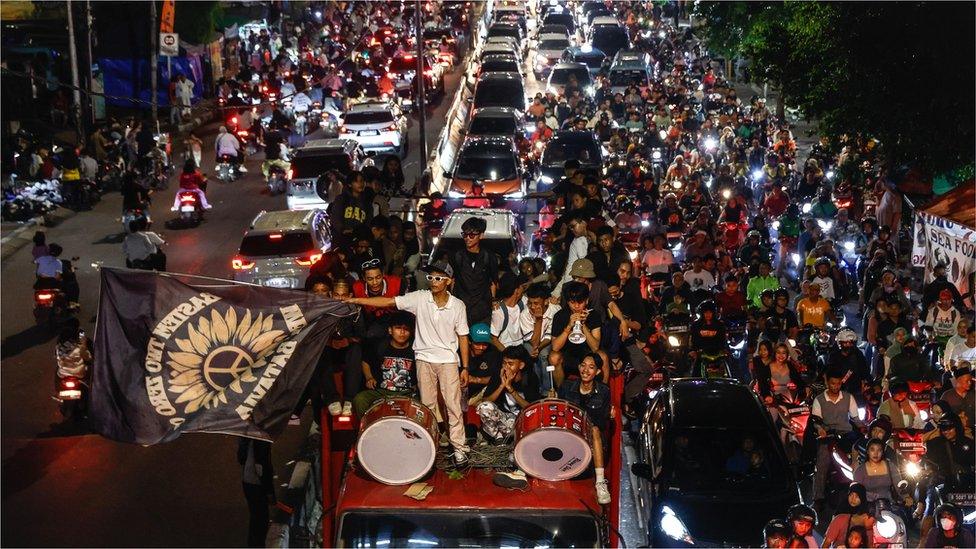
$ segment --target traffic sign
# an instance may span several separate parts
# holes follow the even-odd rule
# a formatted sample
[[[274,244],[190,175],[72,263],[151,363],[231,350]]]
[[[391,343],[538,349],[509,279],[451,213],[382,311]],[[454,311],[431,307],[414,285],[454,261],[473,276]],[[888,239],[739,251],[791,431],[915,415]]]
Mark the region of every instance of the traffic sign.
[[[179,41],[177,33],[170,33],[160,32],[160,55],[175,57],[179,55]]]

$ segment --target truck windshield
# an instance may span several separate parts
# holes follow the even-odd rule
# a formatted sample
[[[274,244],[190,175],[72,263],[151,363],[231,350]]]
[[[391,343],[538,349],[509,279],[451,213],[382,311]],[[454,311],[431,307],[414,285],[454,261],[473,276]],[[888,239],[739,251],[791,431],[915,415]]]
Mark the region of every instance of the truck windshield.
[[[445,547],[600,547],[599,528],[594,519],[586,514],[560,514],[553,512],[534,514],[523,511],[490,512],[407,512],[390,510],[389,512],[349,512],[342,515],[337,546],[349,548],[358,547],[417,547],[422,548]]]

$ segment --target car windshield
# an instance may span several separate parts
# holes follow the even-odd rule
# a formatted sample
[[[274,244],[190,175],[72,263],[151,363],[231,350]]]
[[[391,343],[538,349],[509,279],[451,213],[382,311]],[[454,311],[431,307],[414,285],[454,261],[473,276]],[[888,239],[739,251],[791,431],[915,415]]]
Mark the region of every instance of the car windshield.
[[[583,164],[589,164],[598,162],[600,158],[600,152],[596,143],[589,140],[560,140],[556,139],[551,141],[545,149],[542,158],[542,165],[561,165],[567,160],[571,158],[576,158]]]
[[[774,440],[769,432],[758,430],[708,428],[685,428],[675,430],[666,450],[665,465],[670,472],[669,489],[677,489],[690,494],[700,493],[731,492],[743,494],[761,494],[786,490],[791,482],[787,463],[775,449]]]
[[[550,84],[565,85],[569,80],[570,75],[575,75],[577,82],[580,86],[588,85],[590,82],[590,78],[589,71],[584,67],[573,67],[569,68],[558,68],[554,69],[551,75]]]
[[[594,28],[591,42],[593,46],[604,51],[615,51],[621,48],[627,47],[628,43],[626,33],[619,27],[602,26]]]
[[[482,80],[477,86],[474,103],[476,108],[491,107],[512,107],[521,111],[524,110],[524,92],[520,81],[512,79],[507,81],[492,81]]]
[[[538,47],[539,50],[556,50],[561,51],[570,46],[568,40],[564,39],[547,39],[539,42]]]
[[[252,235],[245,236],[240,247],[240,255],[249,257],[301,255],[307,253],[315,247],[310,232],[287,232],[279,233]]]
[[[469,135],[496,135],[500,134],[507,135],[513,135],[517,130],[517,126],[515,118],[510,116],[504,117],[483,116],[475,117],[471,122],[468,131]]]
[[[387,123],[393,122],[393,114],[389,111],[364,111],[360,112],[353,112],[345,114],[343,121],[344,125],[363,125]]]
[[[609,76],[610,82],[612,86],[628,86],[632,85],[641,86],[648,86],[648,80],[646,72],[638,70],[615,70],[610,72]]]
[[[342,547],[416,547],[421,548],[450,547],[597,547],[601,545],[598,525],[591,516],[581,514],[529,513],[522,511],[498,512],[469,511],[461,512],[405,512],[398,509],[385,512],[347,512],[341,518],[338,545]]]
[[[346,172],[350,171],[350,158],[338,151],[332,154],[319,155],[299,156],[293,159],[291,163],[291,168],[293,171],[292,178],[316,178],[330,170],[338,170],[342,172]]]
[[[519,66],[516,60],[503,60],[493,59],[484,61],[481,65],[482,72],[519,72]]]
[[[500,145],[479,144],[465,148],[462,152],[455,171],[455,176],[464,179],[497,181],[511,179],[517,177],[517,167],[511,149],[506,146]]]
[[[605,59],[605,56],[601,54],[585,53],[579,53],[574,56],[573,61],[586,64],[590,68],[595,69],[599,69],[602,65]]]

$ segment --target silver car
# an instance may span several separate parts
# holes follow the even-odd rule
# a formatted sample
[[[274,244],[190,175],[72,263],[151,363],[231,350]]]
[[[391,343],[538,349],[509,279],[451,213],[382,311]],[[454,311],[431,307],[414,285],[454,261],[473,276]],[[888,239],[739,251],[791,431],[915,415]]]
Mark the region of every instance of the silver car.
[[[314,209],[303,211],[285,211],[263,212],[257,215],[243,237],[238,253],[232,261],[233,280],[277,288],[303,288],[312,265],[318,262],[331,247],[331,237],[327,215],[323,210]]]

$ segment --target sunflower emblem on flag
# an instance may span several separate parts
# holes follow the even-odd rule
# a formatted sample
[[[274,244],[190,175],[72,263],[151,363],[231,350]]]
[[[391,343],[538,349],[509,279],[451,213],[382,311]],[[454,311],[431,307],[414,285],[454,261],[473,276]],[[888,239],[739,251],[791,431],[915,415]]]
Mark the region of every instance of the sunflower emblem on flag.
[[[254,314],[246,309],[240,317],[235,307],[228,307],[222,315],[215,307],[210,309],[210,315],[203,314],[196,323],[190,322],[186,324],[186,338],[174,337],[175,343],[180,351],[168,350],[166,364],[169,371],[168,392],[178,395],[174,404],[185,404],[184,414],[189,414],[201,409],[209,409],[228,403],[227,390],[242,394],[244,390],[243,384],[258,381],[255,373],[266,366],[265,358],[273,351],[286,335],[285,331],[274,327],[274,314]]]

